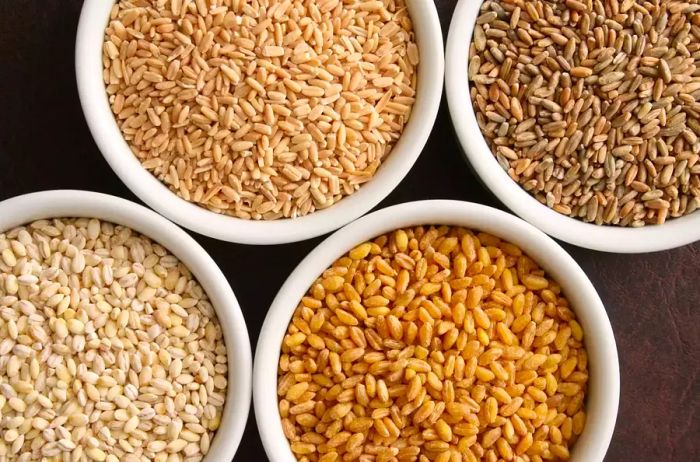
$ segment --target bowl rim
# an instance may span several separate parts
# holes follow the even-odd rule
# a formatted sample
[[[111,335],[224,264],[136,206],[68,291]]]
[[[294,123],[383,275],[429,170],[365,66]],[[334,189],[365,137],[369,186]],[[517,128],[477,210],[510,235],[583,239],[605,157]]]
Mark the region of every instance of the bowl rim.
[[[252,359],[251,348],[245,321],[236,298],[226,278],[210,255],[191,237],[182,229],[151,210],[135,203],[115,196],[83,190],[50,190],[17,196],[0,202],[0,233],[39,219],[63,218],[67,217],[94,218],[126,226],[146,236],[167,249],[189,268],[205,290],[217,314],[224,333],[229,363],[228,374],[228,386],[224,410],[220,426],[211,442],[211,447],[204,461],[231,460],[236,452],[245,429],[250,408],[252,388]]]
[[[446,92],[449,109],[454,128],[466,158],[486,186],[511,210],[519,216],[554,237],[581,247],[602,251],[620,253],[637,253],[659,251],[682,246],[700,240],[700,212],[669,220],[662,225],[649,225],[639,228],[625,228],[617,226],[591,224],[558,213],[541,203],[513,181],[498,163],[487,144],[478,125],[471,100],[468,73],[468,55],[474,26],[482,0],[459,0],[454,12],[449,29],[446,48]]]
[[[423,0],[408,0],[409,11],[412,18],[421,60],[418,69],[418,85],[416,99],[411,116],[401,136],[372,179],[363,185],[359,190],[330,207],[301,217],[268,221],[245,220],[215,213],[184,200],[171,191],[149,172],[144,169],[123,138],[111,111],[102,77],[102,47],[104,30],[113,1],[97,0],[84,0],[76,36],[75,65],[79,97],[89,129],[100,151],[112,169],[130,190],[150,207],[180,225],[204,235],[226,241],[248,244],[276,244],[294,242],[318,236],[332,231],[369,211],[394,190],[411,169],[426,143],[436,119],[442,96],[444,69],[444,59],[442,31],[435,3]]]
[[[405,203],[379,210],[363,217],[340,229],[317,246],[292,272],[274,299],[262,326],[256,349],[253,377],[254,387],[254,410],[261,439],[269,459],[282,462],[296,461],[284,435],[277,407],[277,369],[281,344],[289,322],[298,302],[317,277],[338,258],[359,243],[401,227],[432,224],[448,224],[486,231],[518,245],[530,256],[559,281],[569,299],[585,300],[575,310],[586,334],[586,344],[591,372],[587,409],[587,425],[572,452],[572,462],[598,462],[603,460],[613,434],[619,404],[620,382],[619,363],[614,334],[601,299],[587,276],[570,255],[551,238],[530,224],[508,213],[479,204],[447,200],[429,200]]]

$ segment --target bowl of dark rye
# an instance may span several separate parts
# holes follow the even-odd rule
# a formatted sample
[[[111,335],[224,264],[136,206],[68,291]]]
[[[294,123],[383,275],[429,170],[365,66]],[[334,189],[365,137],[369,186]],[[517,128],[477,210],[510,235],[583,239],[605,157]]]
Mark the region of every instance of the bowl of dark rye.
[[[656,251],[680,246],[700,239],[700,140],[700,39],[700,4],[656,1],[490,1],[460,1],[454,12],[446,49],[446,89],[453,125],[468,161],[488,189],[513,212],[558,239],[590,249],[626,253]]]

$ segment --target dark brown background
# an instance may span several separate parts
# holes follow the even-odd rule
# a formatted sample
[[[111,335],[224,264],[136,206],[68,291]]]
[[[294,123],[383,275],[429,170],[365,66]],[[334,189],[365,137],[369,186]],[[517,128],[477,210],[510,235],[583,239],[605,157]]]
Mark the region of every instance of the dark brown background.
[[[565,245],[591,278],[606,305],[618,343],[621,364],[622,396],[616,431],[606,461],[692,461],[700,459],[700,402],[699,363],[700,327],[700,243],[671,251],[642,255],[605,254]],[[92,190],[137,200],[110,169],[93,142],[80,109],[74,75],[74,38],[82,1],[78,0],[0,0],[0,200],[32,191],[63,188]],[[229,279],[243,309],[253,345],[276,290],[302,258],[319,243],[320,239],[280,246],[255,247],[225,243],[196,235],[196,239],[209,251]],[[436,125],[425,150],[407,178],[380,207],[413,200],[433,198],[452,198],[503,207],[481,186],[467,168],[453,134],[447,108],[443,101]],[[252,415],[235,461],[265,461],[265,457]],[[436,0],[445,37],[456,0]]]

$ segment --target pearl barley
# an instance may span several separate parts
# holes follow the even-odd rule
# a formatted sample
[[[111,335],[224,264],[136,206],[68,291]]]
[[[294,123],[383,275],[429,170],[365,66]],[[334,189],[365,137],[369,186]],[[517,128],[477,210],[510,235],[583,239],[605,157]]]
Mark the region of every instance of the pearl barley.
[[[164,248],[126,227],[82,218],[42,220],[0,234],[0,390],[0,460],[34,461],[38,460],[154,462],[199,461],[204,457],[220,421],[227,387],[227,359],[221,328],[207,296],[187,268]]]

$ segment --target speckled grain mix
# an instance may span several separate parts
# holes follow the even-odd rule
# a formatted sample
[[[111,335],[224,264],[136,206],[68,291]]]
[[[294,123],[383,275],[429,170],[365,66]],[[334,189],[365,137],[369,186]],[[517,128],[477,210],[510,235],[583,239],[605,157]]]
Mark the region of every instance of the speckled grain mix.
[[[42,220],[0,234],[0,459],[22,462],[39,461],[157,462],[200,461],[208,451],[221,418],[227,387],[227,358],[221,328],[206,294],[185,266],[161,246],[123,226],[83,218]]]
[[[585,424],[584,402],[588,379],[588,358],[583,342],[583,332],[559,285],[517,247],[491,235],[445,226],[402,229],[361,244],[340,258],[316,280],[296,309],[283,341],[278,373],[279,410],[283,428],[298,461],[340,462],[344,460],[446,462],[506,461],[531,462],[566,460]]]
[[[488,0],[483,3],[471,44],[469,70],[471,93],[479,124],[499,164],[527,191],[554,211],[592,223],[639,227],[692,213],[700,206],[700,56],[700,2],[672,0],[527,0]]]
[[[120,0],[115,4],[106,30],[103,50],[104,78],[112,111],[129,146],[145,168],[184,199],[216,212],[246,219],[272,219],[301,216],[331,206],[371,179],[402,133],[414,103],[419,56],[405,0],[316,0],[252,0],[194,1]]]

